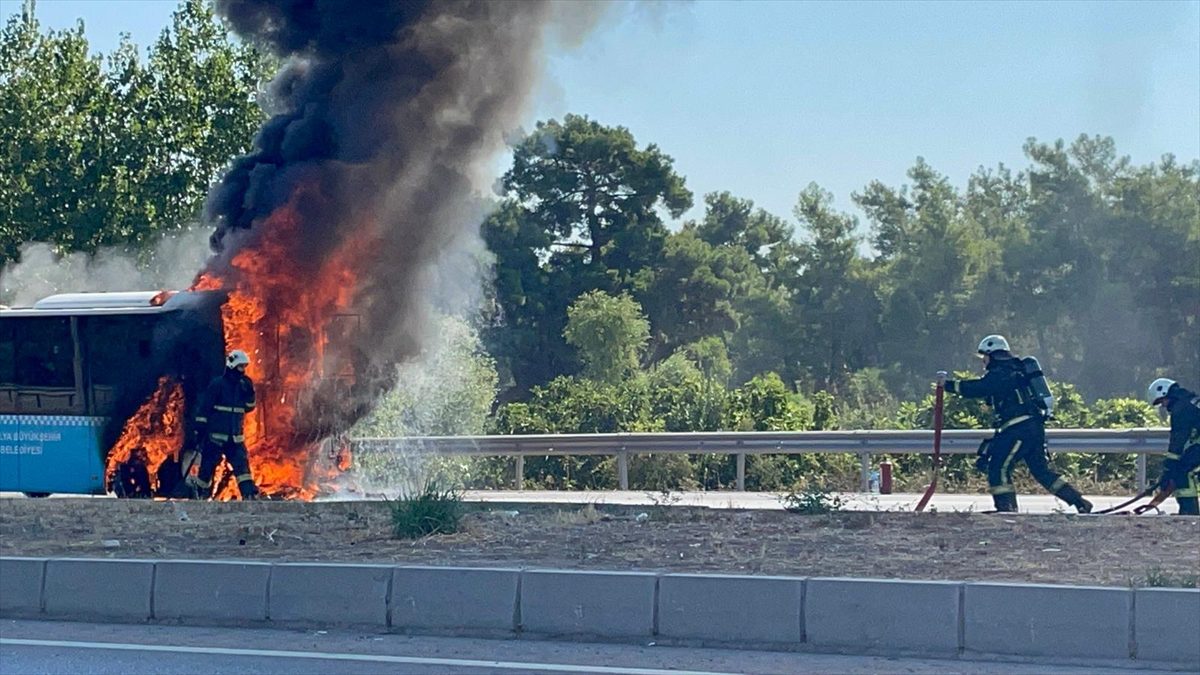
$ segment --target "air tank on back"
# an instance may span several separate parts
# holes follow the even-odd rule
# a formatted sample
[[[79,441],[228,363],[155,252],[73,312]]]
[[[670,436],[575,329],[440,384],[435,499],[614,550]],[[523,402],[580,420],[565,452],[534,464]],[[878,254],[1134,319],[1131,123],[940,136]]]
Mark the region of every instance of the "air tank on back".
[[[1048,417],[1053,413],[1054,398],[1039,362],[1034,356],[1022,357],[1024,372],[1035,395],[1039,400],[1039,407],[1045,411]]]

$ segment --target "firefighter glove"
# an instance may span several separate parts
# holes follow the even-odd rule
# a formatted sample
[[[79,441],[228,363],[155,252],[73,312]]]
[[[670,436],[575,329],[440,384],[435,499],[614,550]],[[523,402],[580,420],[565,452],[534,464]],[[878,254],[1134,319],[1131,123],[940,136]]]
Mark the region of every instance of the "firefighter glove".
[[[979,472],[987,474],[989,459],[989,452],[988,452],[990,441],[985,439],[980,445],[977,451],[977,458],[975,463],[975,467]]]
[[[1133,512],[1138,515],[1141,515],[1152,509],[1157,510],[1157,506],[1151,502],[1147,504],[1139,505],[1133,509]]]

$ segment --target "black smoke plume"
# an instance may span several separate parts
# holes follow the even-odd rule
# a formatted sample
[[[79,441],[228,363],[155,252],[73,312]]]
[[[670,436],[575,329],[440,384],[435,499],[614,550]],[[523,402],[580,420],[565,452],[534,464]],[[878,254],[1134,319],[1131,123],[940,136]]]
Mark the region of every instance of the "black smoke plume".
[[[416,354],[425,328],[425,298],[433,264],[449,250],[475,238],[483,207],[475,187],[484,183],[479,168],[503,146],[503,134],[520,124],[522,109],[537,75],[544,32],[555,13],[595,14],[596,4],[487,0],[417,2],[396,0],[217,0],[216,9],[234,31],[285,59],[285,66],[268,89],[271,116],[257,135],[254,152],[238,159],[210,193],[205,216],[216,227],[210,241],[215,254],[205,270],[234,286],[241,272],[233,262],[239,253],[287,247],[285,260],[262,254],[263,265],[285,265],[304,274],[315,274],[335,250],[357,241],[351,312],[359,317],[351,332],[332,341],[323,359],[336,369],[349,364],[359,376],[353,391],[318,390],[298,432],[311,439],[350,426],[392,381],[394,364]],[[269,313],[289,312],[292,289],[263,290]],[[289,203],[299,219],[282,230],[269,216]]]

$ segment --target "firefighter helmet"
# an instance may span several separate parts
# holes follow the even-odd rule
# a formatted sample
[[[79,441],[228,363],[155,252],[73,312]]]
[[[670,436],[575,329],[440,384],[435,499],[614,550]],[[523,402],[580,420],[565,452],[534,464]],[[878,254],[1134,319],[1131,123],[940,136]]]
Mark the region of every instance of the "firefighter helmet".
[[[250,365],[250,360],[247,354],[241,350],[233,350],[227,355],[226,362],[226,368],[233,369],[240,367]]]
[[[1151,383],[1148,388],[1147,397],[1148,402],[1152,405],[1158,404],[1167,394],[1171,388],[1176,382],[1168,378],[1158,378]]]
[[[977,350],[980,355],[989,355],[995,352],[1000,351],[1009,352],[1010,348],[1006,339],[1003,336],[996,334],[985,336],[980,342]]]

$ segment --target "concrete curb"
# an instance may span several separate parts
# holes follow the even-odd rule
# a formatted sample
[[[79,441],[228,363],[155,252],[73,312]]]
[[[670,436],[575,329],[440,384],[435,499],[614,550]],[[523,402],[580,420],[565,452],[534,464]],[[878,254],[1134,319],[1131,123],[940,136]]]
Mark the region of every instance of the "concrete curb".
[[[269,620],[276,623],[300,625],[312,624],[385,628],[389,626],[389,604],[393,569],[384,565],[366,565],[311,563],[273,563],[267,592]]]
[[[517,569],[415,566],[394,568],[390,601],[390,626],[395,630],[407,632],[434,632],[458,635],[499,636],[511,635],[520,624],[518,598],[521,571]]]
[[[539,570],[522,571],[520,602],[521,614],[520,630],[533,634],[555,637],[571,636],[607,639],[649,639],[654,635],[656,607],[657,575],[648,573]]]
[[[976,583],[964,587],[964,648],[967,653],[1000,654],[1019,656],[1116,659],[1130,658],[1137,652],[1132,640],[1134,590],[1129,589],[1094,587],[1071,587],[1035,584],[1020,585]]]
[[[675,644],[867,654],[916,655],[1164,667],[1183,670],[1200,669],[1200,589],[1132,589],[1042,585],[558,570],[217,561],[74,559],[0,557],[0,617],[123,622],[167,622],[194,625],[355,626],[395,632],[461,635],[577,637],[607,641],[652,641]]]
[[[805,615],[807,641],[815,646],[835,651],[899,654],[930,654],[955,657],[961,649],[958,627],[961,616],[959,598],[961,584],[951,582],[813,578],[807,581]]]
[[[154,604],[154,619],[173,620],[183,623],[195,621],[230,624],[268,620],[268,589],[272,567],[266,563],[171,561],[157,561],[155,565]]]

